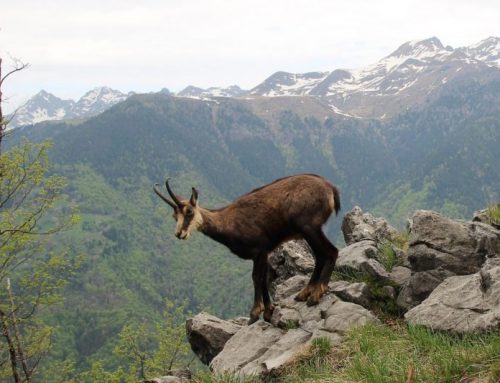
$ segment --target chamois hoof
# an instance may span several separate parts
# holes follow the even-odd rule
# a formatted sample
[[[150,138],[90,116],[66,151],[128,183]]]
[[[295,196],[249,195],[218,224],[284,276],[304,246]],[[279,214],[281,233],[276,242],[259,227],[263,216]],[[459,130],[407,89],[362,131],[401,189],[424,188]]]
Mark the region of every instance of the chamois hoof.
[[[259,316],[255,317],[250,317],[250,318],[247,323],[249,325],[250,325],[258,321],[259,320]]]
[[[311,293],[311,290],[309,286],[307,286],[295,296],[294,300],[296,301],[303,302],[307,300]]]
[[[317,305],[319,303],[319,299],[317,297],[313,297],[311,294],[307,300],[307,306],[309,306],[309,307]]]
[[[264,321],[271,323],[271,318],[274,311],[274,307],[273,305],[269,305],[271,306],[265,308],[263,317]]]

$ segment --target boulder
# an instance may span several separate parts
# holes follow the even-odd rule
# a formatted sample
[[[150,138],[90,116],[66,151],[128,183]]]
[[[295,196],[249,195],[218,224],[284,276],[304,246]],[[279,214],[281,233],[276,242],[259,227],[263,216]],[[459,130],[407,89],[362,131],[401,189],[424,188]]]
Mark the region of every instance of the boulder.
[[[376,259],[378,251],[374,241],[370,240],[364,240],[352,244],[340,250],[336,265],[337,268],[343,268],[352,269],[366,274],[379,280],[386,280],[389,278],[389,274],[382,265]]]
[[[226,342],[243,327],[235,322],[220,319],[205,312],[202,312],[191,318],[186,321],[186,329],[187,337],[193,351],[200,359],[203,363],[208,364],[223,348]]]
[[[405,308],[412,308],[421,303],[445,279],[454,275],[465,275],[475,273],[480,269],[486,259],[497,256],[500,252],[500,231],[484,223],[450,219],[432,211],[419,210],[415,212],[410,222],[410,238],[408,254],[408,258],[413,273],[402,289],[397,300],[398,305]]]
[[[442,268],[438,268],[438,269],[414,273],[402,288],[397,298],[397,305],[402,308],[407,309],[415,307],[428,297],[431,292],[445,279],[450,276],[454,275],[453,273]]]
[[[412,220],[408,257],[413,271],[423,271],[435,269],[441,267],[457,275],[464,275],[477,272],[486,259],[500,253],[500,231],[484,223],[449,219],[435,212],[421,210],[414,213]]]
[[[349,245],[364,240],[371,240],[376,242],[377,244],[386,241],[390,241],[396,237],[398,233],[396,229],[390,225],[382,218],[375,218],[369,213],[364,213],[360,207],[356,206],[345,215],[342,224],[342,230],[346,244]]]
[[[366,308],[369,306],[372,296],[371,291],[367,284],[363,282],[355,283],[351,283],[344,281],[329,282],[329,290],[343,300],[349,302],[355,303],[360,305]]]
[[[154,379],[144,381],[144,383],[185,383],[191,380],[191,371],[186,368],[184,369],[178,369],[170,371],[169,375],[161,377],[153,378]]]
[[[340,334],[344,334],[348,329],[354,326],[364,325],[370,323],[381,323],[372,313],[361,306],[353,303],[338,300],[324,313],[325,319],[323,328],[324,330]]]
[[[411,271],[409,268],[402,266],[394,266],[389,274],[389,280],[395,284],[397,286],[402,286],[404,285],[410,280],[411,276]]]
[[[406,313],[405,318],[409,324],[422,325],[437,330],[444,330],[464,333],[462,332],[500,330],[500,265],[495,265],[499,262],[488,262],[479,272],[469,275],[449,277],[435,289],[426,300]]]
[[[314,258],[310,248],[304,240],[293,240],[284,243],[271,253],[268,258],[269,266],[269,277],[271,294],[273,293],[277,285],[291,277],[297,275],[310,275],[314,268]]]

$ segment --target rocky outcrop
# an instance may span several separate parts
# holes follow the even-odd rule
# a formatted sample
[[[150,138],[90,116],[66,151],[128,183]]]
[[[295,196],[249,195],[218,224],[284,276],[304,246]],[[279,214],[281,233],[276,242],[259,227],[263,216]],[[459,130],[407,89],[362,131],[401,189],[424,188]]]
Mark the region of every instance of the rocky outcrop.
[[[471,331],[500,330],[500,262],[496,262],[497,266],[491,266],[487,263],[479,272],[468,275],[450,277],[436,287],[428,298],[421,304],[415,307],[405,314],[405,318],[410,324],[423,325],[438,330],[449,330],[462,333]]]
[[[265,376],[282,367],[293,360],[309,346],[312,340],[321,337],[329,338],[332,343],[338,343],[349,328],[356,325],[379,322],[373,314],[358,304],[343,301],[332,293],[328,293],[322,298],[317,306],[310,307],[304,302],[296,302],[293,294],[275,302],[275,309],[270,323],[259,321],[251,325],[242,328],[228,340],[223,349],[210,363],[210,367],[216,374],[231,373]],[[284,296],[284,291],[297,291],[307,282],[305,277],[295,276],[285,285],[279,285],[277,291],[280,296]]]
[[[465,275],[478,272],[484,262],[489,258],[497,256],[500,252],[500,231],[484,223],[449,219],[435,212],[420,210],[413,215],[411,222],[410,240],[408,254],[408,259],[413,273],[398,298],[398,303],[404,307],[409,308],[416,306],[429,296],[436,287],[447,278],[454,275]]]
[[[233,373],[240,375],[254,375],[265,376],[280,368],[293,360],[306,349],[317,337],[328,338],[333,343],[339,343],[347,330],[353,326],[380,322],[371,312],[357,303],[368,305],[370,292],[365,283],[331,282],[329,286],[330,290],[320,301],[318,305],[310,307],[304,302],[298,302],[294,300],[295,295],[308,283],[309,275],[294,275],[276,286],[274,298],[275,309],[270,324],[261,320],[251,325],[240,326],[230,321],[225,321],[204,313],[199,314],[187,322],[188,339],[194,351],[216,374]]]
[[[223,348],[228,339],[229,339],[242,328],[242,325],[231,321],[226,321],[218,318],[205,312],[202,312],[191,318],[186,321],[186,331],[188,340],[191,345],[193,351],[200,359],[203,363],[208,364]]]
[[[391,241],[397,236],[397,230],[389,224],[382,218],[375,218],[369,213],[364,213],[360,207],[356,206],[349,212],[344,217],[342,225],[342,230],[346,244],[348,245],[365,240],[370,240],[376,243],[380,243],[387,240]]]
[[[333,281],[329,283],[329,291],[323,296],[318,305],[310,307],[304,302],[295,302],[294,297],[308,282],[314,263],[309,247],[304,242],[288,242],[270,255],[271,275],[274,280],[273,299],[275,307],[270,323],[258,321],[249,326],[242,320],[225,321],[202,312],[187,322],[188,338],[195,353],[217,374],[229,373],[264,376],[278,370],[301,354],[317,338],[328,338],[334,344],[340,342],[349,328],[368,323],[378,323],[379,319],[369,310],[376,303],[383,303],[377,307],[394,308],[397,315],[396,298],[399,306],[410,309],[404,316],[409,323],[422,325],[435,329],[459,332],[500,329],[500,231],[484,223],[448,219],[432,211],[417,211],[410,222],[411,228],[408,255],[399,250],[395,253],[397,266],[386,271],[380,249],[398,234],[384,221],[356,208],[345,217],[343,228],[348,245],[340,251],[336,267],[337,275],[346,275],[352,279],[360,277],[363,282]],[[399,266],[407,261],[409,267]]]

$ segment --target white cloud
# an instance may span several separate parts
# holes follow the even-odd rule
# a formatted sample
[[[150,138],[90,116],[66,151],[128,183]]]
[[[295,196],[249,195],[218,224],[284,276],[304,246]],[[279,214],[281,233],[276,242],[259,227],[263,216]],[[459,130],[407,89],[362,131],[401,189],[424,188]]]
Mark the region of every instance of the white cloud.
[[[177,91],[190,84],[203,86],[238,84],[246,88],[252,87],[277,70],[300,72],[366,65],[388,54],[405,41],[436,36],[445,44],[456,46],[469,45],[491,35],[500,35],[500,1],[475,1],[385,0],[374,2],[357,0],[345,1],[310,0],[259,0],[247,1],[229,0],[105,1],[24,1],[3,6],[0,15],[0,54],[10,53],[31,63],[31,68],[10,82],[5,91],[15,95],[30,95],[43,88],[60,96],[76,98],[93,86],[107,85],[123,90],[151,91],[166,87]]]

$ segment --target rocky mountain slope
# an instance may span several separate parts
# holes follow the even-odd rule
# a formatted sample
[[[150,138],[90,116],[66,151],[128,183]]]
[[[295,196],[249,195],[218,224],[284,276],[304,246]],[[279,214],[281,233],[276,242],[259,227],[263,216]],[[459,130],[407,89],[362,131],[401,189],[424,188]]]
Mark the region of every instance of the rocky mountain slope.
[[[356,69],[338,69],[331,72],[317,72],[302,74],[278,72],[250,91],[251,95],[272,97],[279,96],[301,96],[305,95],[323,98],[334,110],[352,116],[384,119],[422,103],[427,97],[453,78],[486,76],[500,68],[499,60],[500,38],[492,37],[470,47],[454,49],[443,45],[436,37],[424,40],[405,43],[392,53],[374,64]]]
[[[9,124],[9,128],[14,128],[19,126],[35,124],[43,121],[87,118],[101,113],[110,107],[126,99],[129,95],[107,87],[98,87],[86,93],[77,101],[61,99],[43,90],[31,98],[15,112]]]

